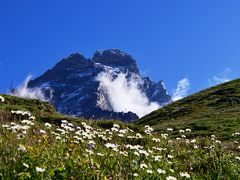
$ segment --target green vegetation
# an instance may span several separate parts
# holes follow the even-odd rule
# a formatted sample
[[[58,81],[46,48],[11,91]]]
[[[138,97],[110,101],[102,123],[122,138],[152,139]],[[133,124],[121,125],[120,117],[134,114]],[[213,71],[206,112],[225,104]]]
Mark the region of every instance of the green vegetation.
[[[11,114],[11,110],[15,110],[28,111],[32,113],[32,115],[42,118],[50,116],[58,115],[58,114],[53,106],[46,102],[43,102],[39,100],[33,99],[24,99],[13,96],[7,95],[0,95],[1,96],[4,98],[4,102],[0,103],[0,115],[2,118],[6,118],[8,119]]]
[[[218,86],[210,88],[175,102],[163,108],[153,112],[139,120],[136,124],[141,125],[148,124],[154,127],[155,130],[159,133],[167,128],[173,128],[176,132],[180,129],[187,128],[191,128],[193,131],[192,136],[200,136],[198,137],[206,136],[210,136],[213,134],[218,135],[220,139],[225,141],[234,139],[233,134],[240,131],[240,79],[236,80],[222,84]]]
[[[178,130],[169,128],[161,129],[161,133],[154,133],[154,129],[148,125],[144,126],[140,126],[133,124],[127,124],[117,121],[97,121],[85,120],[73,117],[69,117],[58,114],[52,106],[47,103],[36,100],[28,100],[10,96],[2,95],[0,101],[0,179],[102,179],[106,180],[115,179],[164,179],[168,180],[183,179],[240,179],[240,145],[236,140],[240,134],[235,132],[234,140],[229,141],[228,149],[219,139],[218,135],[209,137],[194,137],[196,132],[189,128]]]

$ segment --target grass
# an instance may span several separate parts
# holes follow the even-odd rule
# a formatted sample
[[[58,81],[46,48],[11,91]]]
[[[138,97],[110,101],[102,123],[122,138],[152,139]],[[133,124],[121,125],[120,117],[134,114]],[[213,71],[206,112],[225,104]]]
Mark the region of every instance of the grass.
[[[163,129],[160,134],[153,133],[153,129],[149,126],[138,126],[134,124],[127,124],[117,121],[88,121],[72,117],[66,117],[56,113],[49,104],[31,100],[27,100],[8,96],[4,96],[6,101],[0,103],[0,107],[2,114],[9,114],[4,119],[1,115],[0,123],[0,179],[105,179],[175,179],[240,179],[240,145],[233,141],[238,138],[237,133],[227,146],[220,142],[218,135],[210,137],[194,137],[194,131],[189,129],[184,129],[180,131],[169,129]],[[29,111],[32,115],[16,115],[16,113],[11,113],[11,106],[14,110]],[[14,100],[14,105],[11,105],[10,100]],[[32,117],[33,113],[36,118]]]
[[[180,130],[178,129],[189,128],[193,129],[192,135],[201,137],[203,136],[208,137],[212,134],[217,134],[221,140],[226,141],[233,140],[232,134],[240,130],[240,79],[235,80],[218,86],[210,88],[175,102],[149,114],[135,123],[138,125],[142,125],[147,124],[152,125],[157,132],[161,133],[164,129],[168,128],[172,128],[176,131]]]
[[[17,110],[28,111],[32,113],[33,115],[39,117],[37,118],[42,118],[50,116],[56,116],[60,115],[58,114],[53,106],[46,102],[43,102],[39,100],[33,99],[26,99],[20,98],[13,96],[0,94],[0,96],[4,97],[5,100],[4,103],[0,103],[0,115],[3,120],[5,119],[3,118],[9,119],[10,116],[11,118],[11,110]]]

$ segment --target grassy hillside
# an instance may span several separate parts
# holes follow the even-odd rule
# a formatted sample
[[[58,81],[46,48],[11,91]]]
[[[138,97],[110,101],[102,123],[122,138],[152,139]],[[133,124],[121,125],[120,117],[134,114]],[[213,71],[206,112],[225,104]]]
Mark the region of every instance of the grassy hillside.
[[[136,124],[141,125],[148,124],[152,126],[159,132],[167,128],[172,128],[176,131],[180,129],[190,128],[195,131],[191,135],[198,136],[209,136],[214,134],[225,140],[233,139],[232,134],[240,131],[240,79],[238,79],[233,81],[219,85],[215,87],[210,88],[175,102],[165,107],[155,111],[146,116],[139,120]]]
[[[0,93],[0,96],[4,97],[4,102],[0,103],[0,117],[3,119],[8,119],[11,115],[11,110],[16,110],[27,111],[31,112],[34,116],[36,116],[40,118],[43,118],[48,116],[57,115],[57,113],[54,107],[48,103],[47,102],[43,102],[39,100],[33,99],[27,99],[19,98],[14,96],[6,95],[1,95]]]
[[[21,111],[25,111],[29,112],[39,121],[43,123],[47,122],[55,124],[59,124],[63,119],[76,122],[77,123],[79,123],[83,121],[89,121],[84,119],[83,119],[72,116],[68,116],[58,113],[52,105],[47,102],[45,102],[35,99],[30,99],[20,98],[15,96],[0,94],[4,99],[4,102],[0,102],[0,119],[2,122],[6,121],[10,121],[17,117],[13,116],[11,112],[12,110],[16,111],[20,110]],[[117,122],[123,126],[126,127],[130,127],[134,129],[140,130],[142,128],[131,124],[124,124],[123,122],[110,120],[102,120],[100,121],[91,121],[91,123],[98,127],[104,128],[108,128],[112,126],[115,122]],[[24,117],[20,117],[20,119],[25,117],[23,116]]]
[[[235,144],[226,149],[216,137],[206,138],[193,138],[190,133],[195,133],[190,129],[184,130],[184,132],[178,132],[163,130],[161,135],[155,134],[150,126],[138,126],[131,124],[127,124],[117,121],[94,121],[65,116],[58,114],[52,106],[47,103],[36,100],[30,100],[9,96],[4,96],[4,102],[0,95],[0,179],[100,179],[106,180],[117,179],[134,179],[138,180],[163,179],[169,180],[182,179],[240,179],[240,156],[239,152],[240,148],[239,144]]]

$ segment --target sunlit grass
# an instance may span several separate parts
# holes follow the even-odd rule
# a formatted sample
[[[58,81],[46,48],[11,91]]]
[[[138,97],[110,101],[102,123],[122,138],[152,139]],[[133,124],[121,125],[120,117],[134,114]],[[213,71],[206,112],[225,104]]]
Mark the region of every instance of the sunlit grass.
[[[213,135],[207,138],[195,138],[191,136],[192,129],[180,129],[176,135],[176,130],[168,127],[161,135],[153,134],[153,130],[149,125],[141,129],[131,125],[127,126],[122,123],[117,123],[113,124],[113,121],[105,124],[100,122],[85,121],[71,122],[67,120],[62,120],[59,124],[47,123],[43,123],[26,112],[18,111],[18,115],[25,114],[24,119],[17,117],[16,112],[12,112],[12,116],[11,121],[0,121],[0,178],[3,179],[170,179],[240,179],[240,148],[238,142],[232,142],[231,148],[227,148],[219,141],[217,136]],[[239,136],[237,131],[232,137]]]

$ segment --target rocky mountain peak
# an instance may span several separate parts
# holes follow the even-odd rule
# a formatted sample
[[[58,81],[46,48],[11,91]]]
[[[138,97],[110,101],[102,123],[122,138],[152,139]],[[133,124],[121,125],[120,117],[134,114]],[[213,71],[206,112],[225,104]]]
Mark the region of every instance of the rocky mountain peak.
[[[85,69],[93,67],[93,63],[88,59],[87,59],[82,55],[78,53],[74,53],[69,56],[70,57],[65,58],[58,63],[56,64],[54,68],[55,68],[59,69],[57,68],[65,69],[69,68],[83,70],[81,69]]]
[[[44,74],[28,83],[28,87],[33,88],[41,88],[45,95],[60,113],[88,118],[105,119],[117,119],[129,122],[138,119],[138,115],[133,112],[122,111],[114,109],[115,107],[109,97],[109,89],[101,83],[108,81],[114,82],[113,81],[120,83],[127,83],[127,86],[120,86],[128,88],[129,83],[133,83],[134,85],[139,81],[139,88],[135,90],[140,92],[140,94],[144,94],[149,102],[149,103],[154,102],[160,106],[161,106],[171,101],[171,97],[167,94],[166,90],[161,82],[156,83],[148,77],[145,78],[140,75],[135,59],[130,55],[118,49],[109,49],[111,50],[97,51],[91,61],[78,53],[71,54],[69,57],[63,59],[52,68],[45,72]],[[117,79],[120,74],[125,74],[126,81],[120,81]],[[95,79],[102,74],[104,79]],[[109,69],[113,70],[113,74],[107,71]]]
[[[108,50],[102,51],[100,50],[96,51],[92,59],[92,60],[94,63],[98,63],[109,66],[121,67],[125,68],[130,71],[135,73],[139,73],[135,59],[130,55],[118,49],[110,49]]]

